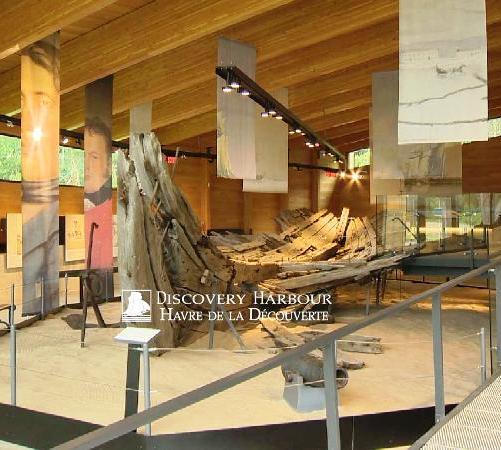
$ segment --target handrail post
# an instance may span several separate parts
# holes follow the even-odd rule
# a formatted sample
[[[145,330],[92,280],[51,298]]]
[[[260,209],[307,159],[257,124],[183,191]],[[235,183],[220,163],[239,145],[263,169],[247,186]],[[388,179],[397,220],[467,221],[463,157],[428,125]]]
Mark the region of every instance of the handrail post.
[[[143,351],[143,375],[144,379],[143,383],[144,395],[144,410],[150,409],[151,405],[150,377],[149,347],[147,343],[142,345]],[[147,423],[145,426],[145,436],[151,436],[151,423]]]
[[[482,327],[479,334],[480,338],[480,368],[481,384],[485,383],[487,379],[487,367],[486,350],[486,346],[485,329],[486,328]]]
[[[10,332],[10,373],[11,401],[11,405],[16,406],[17,402],[17,365],[16,342],[16,336],[15,313],[15,285],[12,283],[11,288],[10,316],[9,318]]]
[[[324,384],[326,411],[326,419],[328,450],[341,450],[339,421],[338,402],[336,371],[337,372],[336,340],[332,340],[327,346],[323,348],[323,362]]]
[[[497,265],[495,269],[495,275],[496,297],[495,311],[496,319],[496,366],[501,368],[501,265]]]
[[[440,293],[435,293],[432,297],[432,317],[433,339],[434,376],[435,390],[435,419],[437,423],[445,416],[445,403],[444,386],[443,363],[442,323],[441,318],[441,297]]]
[[[42,275],[40,280],[41,294],[41,319],[44,319],[45,315],[45,307],[44,288],[44,278]]]
[[[66,271],[65,276],[65,306],[69,305],[68,304],[68,274]]]

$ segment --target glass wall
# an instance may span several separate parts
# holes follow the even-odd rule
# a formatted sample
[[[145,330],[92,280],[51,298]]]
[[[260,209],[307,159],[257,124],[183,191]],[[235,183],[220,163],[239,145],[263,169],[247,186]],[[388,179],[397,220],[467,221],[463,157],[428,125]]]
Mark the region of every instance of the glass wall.
[[[59,159],[59,167],[60,185],[79,186],[83,186],[84,182],[84,153],[82,149],[62,146],[60,146]],[[21,181],[21,139],[14,137],[0,135],[0,180],[9,181]],[[117,156],[116,152],[112,154],[112,187],[116,189]]]
[[[415,251],[421,253],[427,253],[450,252],[475,249],[486,249],[490,246],[490,251],[496,250],[498,229],[501,224],[501,194],[484,193],[455,195],[446,197],[427,197],[415,195],[392,195],[377,196],[377,215],[378,241],[381,252],[388,252]]]

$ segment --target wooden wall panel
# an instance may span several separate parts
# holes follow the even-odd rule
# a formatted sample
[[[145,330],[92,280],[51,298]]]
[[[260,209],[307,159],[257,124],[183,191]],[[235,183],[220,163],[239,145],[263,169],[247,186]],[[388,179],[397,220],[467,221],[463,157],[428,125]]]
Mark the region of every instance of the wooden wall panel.
[[[0,218],[6,218],[6,213],[21,213],[21,183],[15,182],[0,181]],[[60,198],[59,215],[76,214],[83,214],[83,187],[60,186]],[[116,212],[116,190],[113,190],[113,195],[112,202],[114,215]]]
[[[289,182],[288,209],[306,208],[310,209],[314,207],[312,203],[312,187],[314,180],[314,175],[313,170],[289,168]],[[312,152],[304,146],[304,143],[299,144],[290,141],[289,162],[311,164]]]
[[[501,138],[496,138],[485,142],[477,142],[463,145],[463,193],[501,192]]]
[[[185,196],[201,222],[202,221],[204,216],[202,208],[204,191],[202,182],[203,178],[203,160],[200,158],[194,158],[186,159],[178,158],[176,166],[172,165],[167,166],[171,174],[174,172],[173,181],[180,189]]]
[[[215,164],[211,164],[209,169],[210,171],[210,205],[211,229],[218,229],[226,228],[235,229],[244,229],[243,212],[244,201],[243,203],[242,180],[218,178],[216,175],[216,168]]]
[[[369,176],[366,174],[362,179],[355,181],[348,178],[344,179],[336,178],[336,182],[334,188],[330,205],[330,209],[338,216],[341,212],[343,207],[347,207],[350,208],[350,216],[352,217],[373,216],[376,212],[375,205],[370,204],[369,188],[370,184]]]
[[[254,234],[265,232],[278,232],[279,229],[277,224],[274,219],[280,213],[281,205],[281,194],[271,193],[247,193],[252,196],[251,223],[251,229]]]

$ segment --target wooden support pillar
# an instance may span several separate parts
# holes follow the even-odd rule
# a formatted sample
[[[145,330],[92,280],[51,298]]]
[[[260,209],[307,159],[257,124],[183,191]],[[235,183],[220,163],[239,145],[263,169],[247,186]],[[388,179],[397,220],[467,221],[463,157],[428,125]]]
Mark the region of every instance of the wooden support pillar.
[[[59,158],[60,64],[60,48],[59,33],[55,33],[31,45],[21,52],[21,106],[22,121],[21,134],[22,156],[22,204],[23,228],[23,315],[44,314],[59,306]]]
[[[112,209],[112,188],[111,183],[112,163],[111,159],[112,145],[111,125],[112,121],[112,109],[113,77],[109,76],[91,83],[85,87],[85,122],[84,141],[85,163],[84,199],[86,248],[86,259],[90,268],[109,270],[113,267],[112,229],[113,224]],[[90,232],[92,223],[96,223],[98,227],[94,229],[91,255],[89,254]]]

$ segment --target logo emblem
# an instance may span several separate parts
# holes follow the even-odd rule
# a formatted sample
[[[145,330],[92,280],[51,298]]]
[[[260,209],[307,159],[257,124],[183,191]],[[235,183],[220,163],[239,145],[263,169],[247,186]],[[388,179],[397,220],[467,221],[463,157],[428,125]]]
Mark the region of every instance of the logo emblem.
[[[152,294],[151,290],[122,290],[121,300],[122,298],[122,322],[134,323],[135,322],[151,322],[151,310]]]

